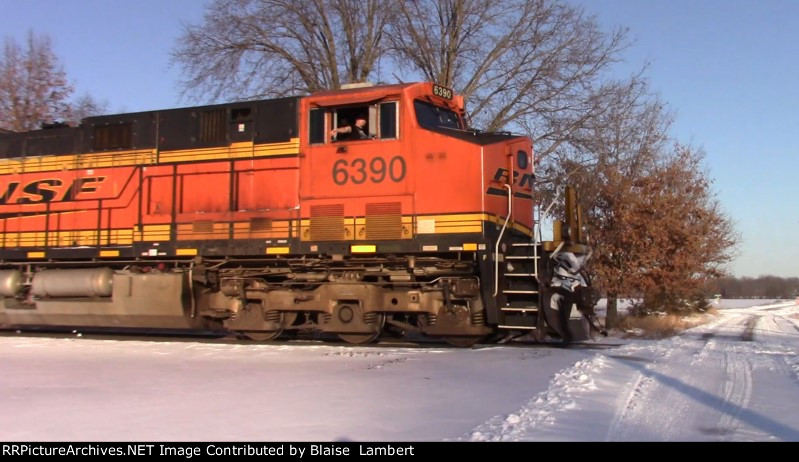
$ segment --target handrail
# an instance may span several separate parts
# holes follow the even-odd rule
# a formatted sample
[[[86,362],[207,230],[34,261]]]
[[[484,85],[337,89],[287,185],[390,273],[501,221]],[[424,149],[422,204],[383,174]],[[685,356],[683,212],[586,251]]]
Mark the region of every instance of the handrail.
[[[550,259],[555,259],[556,257],[559,253],[566,243],[565,241],[561,241],[559,245],[556,248],[554,252],[550,255]]]
[[[499,236],[496,240],[494,257],[495,265],[495,289],[493,295],[495,298],[498,294],[499,286],[499,248],[502,238],[513,213],[513,208],[512,204],[513,194],[512,187],[509,183],[504,185],[508,190],[508,213],[507,215]]]

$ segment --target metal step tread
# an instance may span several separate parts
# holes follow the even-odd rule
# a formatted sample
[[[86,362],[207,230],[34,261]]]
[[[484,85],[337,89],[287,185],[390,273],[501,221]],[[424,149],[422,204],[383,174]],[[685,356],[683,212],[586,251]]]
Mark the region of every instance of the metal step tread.
[[[503,290],[502,293],[507,294],[538,294],[539,292],[540,291],[526,290]]]
[[[511,246],[514,247],[534,247],[540,244],[532,243],[512,243]]]
[[[501,311],[506,312],[536,312],[538,311],[538,307],[527,307],[523,308],[517,307],[503,307],[502,306]]]
[[[524,326],[504,325],[498,325],[498,328],[505,329],[514,329],[533,330],[537,330],[537,327],[533,326]]]

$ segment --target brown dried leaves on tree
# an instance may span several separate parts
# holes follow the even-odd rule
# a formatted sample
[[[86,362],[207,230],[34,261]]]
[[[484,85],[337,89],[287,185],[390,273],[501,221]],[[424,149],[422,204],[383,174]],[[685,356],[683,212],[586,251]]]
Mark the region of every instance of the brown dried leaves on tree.
[[[724,265],[733,258],[738,237],[730,220],[721,209],[712,190],[712,185],[704,169],[702,151],[675,143],[669,135],[671,119],[660,100],[649,93],[645,82],[638,83],[608,99],[604,114],[587,122],[582,139],[574,143],[579,156],[563,157],[555,164],[560,170],[559,175],[578,185],[588,216],[589,231],[596,250],[592,265],[598,285],[608,293],[608,318],[611,328],[615,317],[615,298],[620,297],[644,297],[649,310],[676,310],[695,308],[684,303],[698,298],[705,283],[723,273]]]
[[[52,50],[50,39],[46,36],[36,36],[29,32],[24,48],[12,39],[6,39],[0,62],[0,128],[16,131],[23,131],[39,128],[41,124],[63,120],[68,116],[69,110],[68,99],[72,92],[72,87],[67,81],[65,72]]]
[[[108,102],[104,100],[99,100],[88,94],[84,94],[77,98],[70,104],[68,114],[66,120],[70,125],[75,126],[79,125],[84,118],[94,116],[102,115],[108,113]]]
[[[39,35],[29,32],[24,48],[11,39],[6,39],[3,54],[0,58],[0,128],[13,131],[23,131],[39,129],[42,125],[57,122],[65,122],[74,126],[79,124],[83,118],[107,113],[108,102],[98,101],[87,93],[71,102],[69,100],[74,88],[68,83],[66,75],[58,58],[53,52],[50,38],[46,35]]]
[[[694,148],[677,144],[664,149],[651,159],[627,159],[633,164],[638,161],[644,165],[601,166],[591,171],[591,180],[594,184],[589,220],[597,250],[596,259],[593,266],[601,286],[607,290],[610,299],[618,295],[643,296],[647,311],[692,311],[698,307],[689,303],[700,298],[708,280],[721,276],[725,265],[733,258],[737,235],[730,220],[720,208],[702,166],[702,154]]]

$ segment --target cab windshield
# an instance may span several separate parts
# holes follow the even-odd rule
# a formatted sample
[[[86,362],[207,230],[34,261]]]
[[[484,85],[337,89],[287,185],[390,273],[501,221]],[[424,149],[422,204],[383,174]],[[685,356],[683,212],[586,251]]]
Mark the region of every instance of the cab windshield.
[[[417,120],[420,126],[427,129],[444,128],[462,129],[460,119],[456,113],[450,109],[443,107],[437,106],[427,102],[415,99],[414,104]]]

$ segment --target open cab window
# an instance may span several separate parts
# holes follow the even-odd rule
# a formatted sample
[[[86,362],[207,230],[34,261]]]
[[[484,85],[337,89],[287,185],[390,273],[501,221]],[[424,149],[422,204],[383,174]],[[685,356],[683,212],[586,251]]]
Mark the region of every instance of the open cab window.
[[[355,125],[359,117],[365,118],[366,124],[362,129],[366,137],[362,138],[352,133],[341,133],[330,137],[330,142],[339,142],[362,141],[372,139],[397,139],[399,134],[398,101],[390,101],[375,104],[326,108],[311,108],[309,116],[309,144],[320,144],[325,143],[327,133],[337,128]]]

